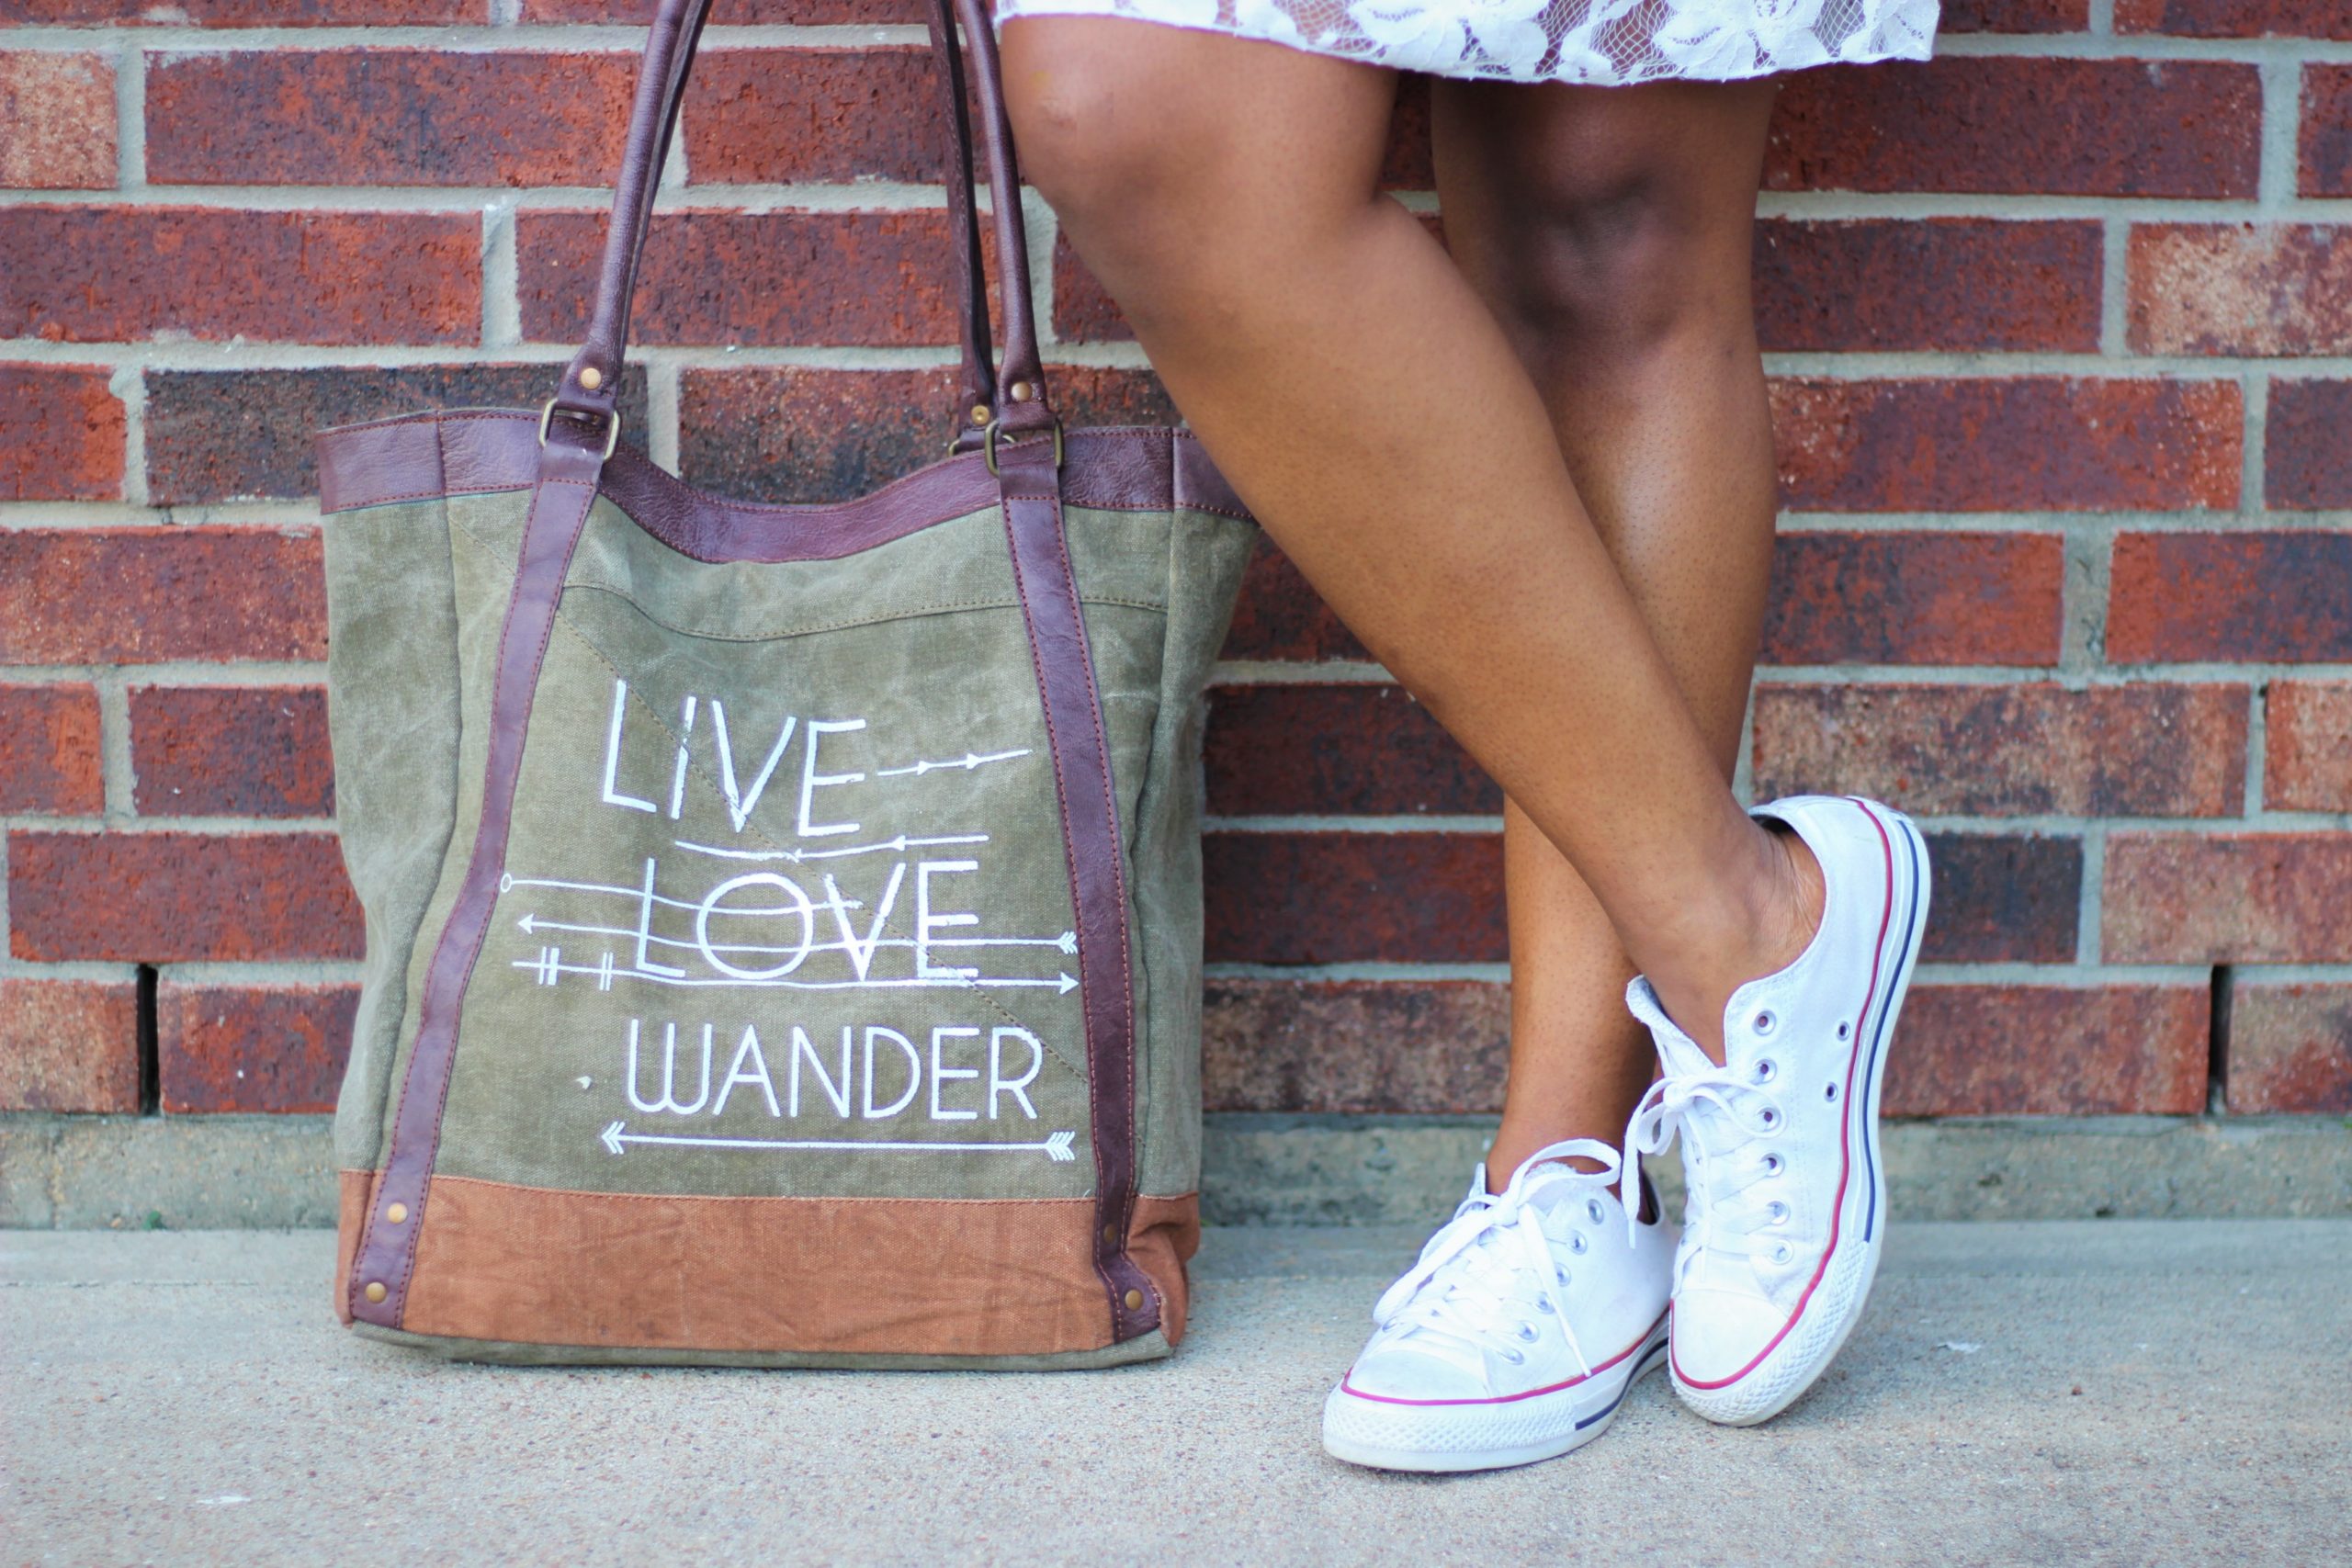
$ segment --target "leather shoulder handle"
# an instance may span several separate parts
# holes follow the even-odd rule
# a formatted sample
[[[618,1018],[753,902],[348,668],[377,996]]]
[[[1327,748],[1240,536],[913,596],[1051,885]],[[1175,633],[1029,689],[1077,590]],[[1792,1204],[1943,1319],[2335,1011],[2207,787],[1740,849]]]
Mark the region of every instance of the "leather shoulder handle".
[[[1018,196],[1020,186],[994,37],[982,0],[931,0],[930,27],[950,104],[953,147],[948,176],[948,203],[961,289],[959,324],[963,355],[958,415],[960,446],[976,441],[989,419],[1009,434],[1048,427],[1054,423],[1041,370],[1028,280],[1027,232]],[[658,186],[711,0],[662,0],[647,37],[587,339],[567,367],[555,400],[555,408],[600,423],[612,417],[627,346],[636,278]],[[956,47],[956,22],[962,21],[973,67],[994,204],[1005,353],[993,367],[981,252],[976,220],[975,162],[964,90],[963,51]],[[973,420],[972,411],[986,406],[989,420]]]

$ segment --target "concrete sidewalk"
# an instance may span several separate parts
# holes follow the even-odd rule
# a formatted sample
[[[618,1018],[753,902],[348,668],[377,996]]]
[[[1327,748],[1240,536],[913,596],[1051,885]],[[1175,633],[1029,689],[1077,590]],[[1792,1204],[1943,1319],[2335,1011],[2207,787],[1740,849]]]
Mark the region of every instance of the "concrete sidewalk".
[[[1374,1475],[1327,1460],[1316,1441],[1321,1394],[1360,1341],[1371,1299],[1419,1238],[1393,1229],[1238,1229],[1212,1232],[1202,1255],[1193,1335],[1172,1362],[1105,1373],[1039,1375],[514,1371],[444,1364],[346,1336],[328,1314],[333,1237],[323,1233],[0,1234],[0,1421],[6,1561],[49,1563],[654,1563],[852,1562],[1783,1562],[2319,1563],[2352,1562],[2352,1221],[1919,1224],[1896,1228],[1869,1315],[1834,1371],[1803,1404],[1761,1430],[1718,1430],[1682,1412],[1663,1377],[1644,1383],[1611,1433],[1576,1456],[1517,1472],[1442,1480]]]

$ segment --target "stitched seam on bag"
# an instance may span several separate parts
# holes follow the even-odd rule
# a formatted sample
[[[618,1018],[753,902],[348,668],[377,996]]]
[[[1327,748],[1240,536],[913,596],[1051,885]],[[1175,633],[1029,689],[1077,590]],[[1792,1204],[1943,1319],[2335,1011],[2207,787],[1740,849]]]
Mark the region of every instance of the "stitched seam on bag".
[[[991,1009],[1007,1022],[1035,1038],[1082,1086],[1090,1082],[1084,1069],[1071,1060],[1038,1029],[1013,1013],[984,988],[967,980],[965,988],[982,1004]],[[561,611],[560,597],[553,622],[568,632],[612,672],[616,682],[626,680],[616,662],[575,623]],[[632,686],[630,700],[644,711],[648,721],[682,748],[685,743]],[[715,792],[719,790],[718,783],[689,754],[687,771]],[[787,852],[775,838],[755,828],[750,830],[763,842],[781,853]],[[1094,1132],[1090,1124],[1090,1143]]]
[[[743,643],[781,641],[802,637],[968,611],[1018,608],[1018,600],[1007,598],[935,603],[892,614],[857,617],[783,630],[752,634],[731,634],[701,630],[665,620],[646,609],[629,592],[606,582],[583,580],[566,584],[567,589],[589,590],[620,598],[653,624],[681,635],[714,641]],[[1165,615],[1170,613],[1166,603],[1103,596],[1086,599],[1087,604],[1136,609]]]

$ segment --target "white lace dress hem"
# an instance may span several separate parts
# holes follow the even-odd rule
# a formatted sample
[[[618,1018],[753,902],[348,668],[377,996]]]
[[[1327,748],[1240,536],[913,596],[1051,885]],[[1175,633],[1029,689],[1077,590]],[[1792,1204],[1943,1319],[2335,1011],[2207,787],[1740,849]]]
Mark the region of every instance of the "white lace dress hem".
[[[997,20],[1046,15],[1121,17],[1268,41],[1393,69],[1466,79],[1621,85],[1660,80],[1736,81],[1829,64],[1928,59],[1938,17],[1938,0],[997,0]]]

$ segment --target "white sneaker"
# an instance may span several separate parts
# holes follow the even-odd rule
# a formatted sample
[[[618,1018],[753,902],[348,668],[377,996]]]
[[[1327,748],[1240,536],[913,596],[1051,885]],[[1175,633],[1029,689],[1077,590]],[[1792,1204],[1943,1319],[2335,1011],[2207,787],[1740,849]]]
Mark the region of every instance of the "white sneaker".
[[[1628,1006],[1650,1027],[1664,1066],[1627,1129],[1627,1167],[1661,1152],[1679,1131],[1688,1186],[1684,1227],[1676,1264],[1669,1355],[1676,1389],[1689,1407],[1713,1421],[1742,1426],[1763,1421],[1792,1404],[1830,1363],[1860,1314],[1883,1247],[1886,1196],[1877,1123],[1883,1064],[1928,913],[1928,855],[1910,820],[1881,804],[1848,797],[1794,796],[1756,810],[1795,829],[1819,860],[1827,893],[1821,928],[1806,950],[1787,969],[1740,987],[1725,1008],[1725,1067],[1717,1067],[1666,1014],[1645,979],[1628,987]]]
[[[1664,1359],[1674,1229],[1626,1214],[1611,1189],[1619,1174],[1616,1150],[1578,1139],[1549,1145],[1523,1164],[1501,1195],[1487,1194],[1483,1166],[1453,1218],[1428,1241],[1417,1263],[1383,1294],[1374,1311],[1376,1331],[1325,1404],[1323,1432],[1326,1451],[1343,1461],[1374,1468],[1425,1472],[1469,1471],[1519,1465],[1566,1453],[1606,1431],[1634,1382]],[[1588,1173],[1560,1162],[1574,1156],[1595,1161],[1603,1168]]]

